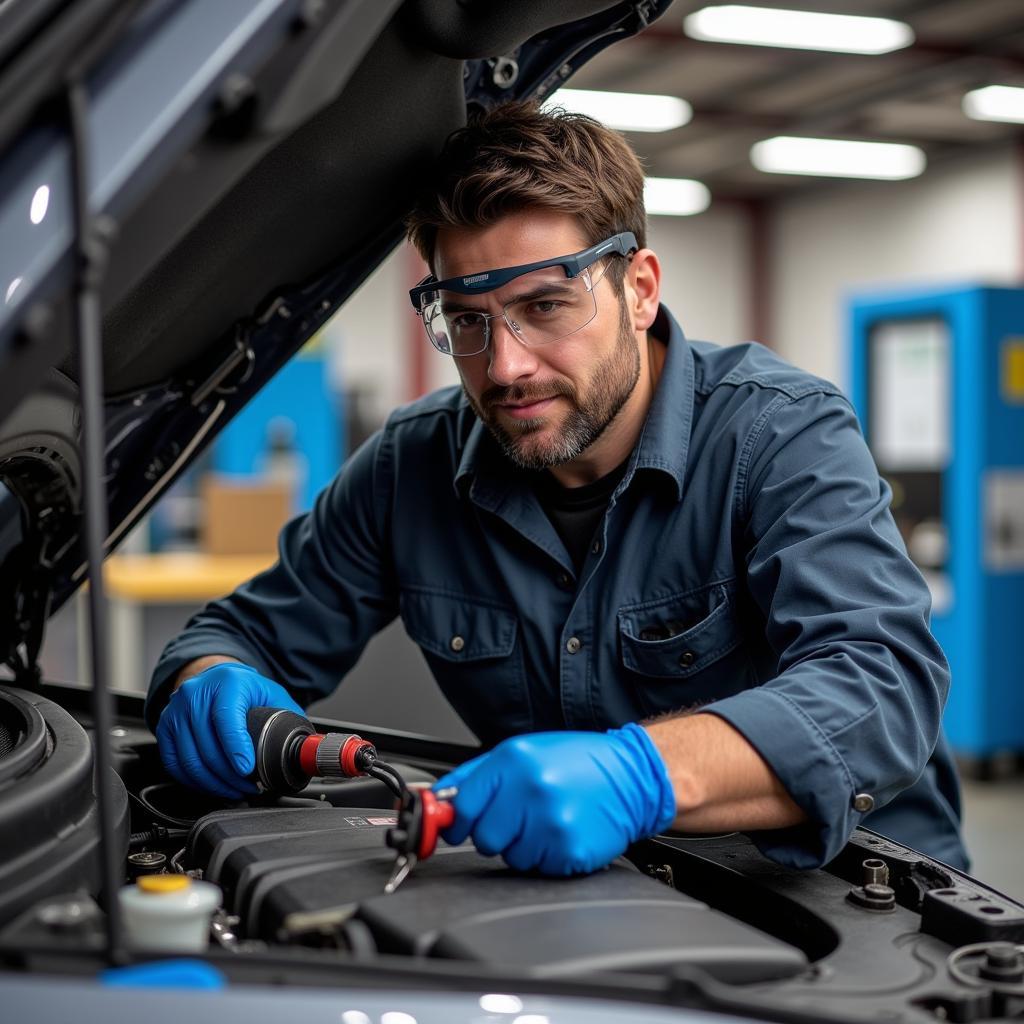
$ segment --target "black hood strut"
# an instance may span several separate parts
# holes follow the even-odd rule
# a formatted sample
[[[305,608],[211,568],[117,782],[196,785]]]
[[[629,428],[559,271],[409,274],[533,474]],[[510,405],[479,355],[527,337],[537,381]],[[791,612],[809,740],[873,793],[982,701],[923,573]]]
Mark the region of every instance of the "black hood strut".
[[[122,880],[116,848],[110,838],[115,834],[112,754],[110,736],[113,719],[113,700],[109,688],[109,631],[102,565],[108,528],[108,509],[106,489],[105,428],[101,299],[100,292],[112,226],[90,212],[89,199],[87,132],[88,98],[83,76],[88,66],[84,61],[69,75],[66,95],[73,183],[76,270],[75,276],[74,335],[81,403],[81,440],[84,537],[89,580],[88,599],[89,664],[92,697],[94,765],[100,834],[100,864],[107,923],[106,948],[108,962],[114,966],[126,962],[118,900]],[[98,47],[89,54],[94,59],[103,51]]]

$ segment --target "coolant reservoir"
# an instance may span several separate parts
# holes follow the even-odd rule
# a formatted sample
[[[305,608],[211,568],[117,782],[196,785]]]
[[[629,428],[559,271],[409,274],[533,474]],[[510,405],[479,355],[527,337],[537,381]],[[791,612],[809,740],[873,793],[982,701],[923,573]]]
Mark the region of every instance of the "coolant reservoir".
[[[125,931],[129,946],[135,949],[187,952],[201,952],[208,947],[210,917],[221,902],[221,891],[218,886],[177,874],[159,874],[139,877],[134,885],[126,886],[120,891],[119,898]]]

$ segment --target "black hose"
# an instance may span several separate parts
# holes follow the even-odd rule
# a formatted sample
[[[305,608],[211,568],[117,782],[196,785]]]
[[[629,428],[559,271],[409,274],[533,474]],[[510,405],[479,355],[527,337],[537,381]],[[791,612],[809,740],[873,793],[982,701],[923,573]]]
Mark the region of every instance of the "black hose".
[[[129,843],[132,847],[182,838],[189,834],[189,829],[173,828],[169,829],[158,825],[148,830],[130,833]]]
[[[395,779],[403,792],[409,788],[408,785],[401,774],[395,766],[389,763],[383,763],[384,770],[390,773]]]
[[[404,783],[395,771],[389,772],[384,769],[391,766],[384,766],[381,762],[377,762],[366,770],[366,774],[376,779],[386,785],[391,792],[400,800],[402,799],[405,791]]]
[[[161,810],[150,802],[148,795],[152,790],[168,785],[162,782],[142,788],[137,796],[129,791],[129,797],[137,802],[150,816],[167,825],[179,828],[187,829],[194,825],[196,819],[179,818]]]

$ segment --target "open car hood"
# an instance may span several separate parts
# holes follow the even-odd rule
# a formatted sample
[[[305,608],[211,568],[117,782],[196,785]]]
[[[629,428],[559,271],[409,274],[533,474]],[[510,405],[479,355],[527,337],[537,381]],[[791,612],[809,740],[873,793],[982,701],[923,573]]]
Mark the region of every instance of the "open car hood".
[[[46,619],[84,579],[77,367],[72,341],[77,282],[76,187],[98,219],[92,241],[99,275],[106,429],[107,551],[113,548],[193,459],[306,340],[328,319],[399,241],[414,191],[449,133],[464,124],[469,110],[511,99],[544,98],[600,49],[638,31],[665,11],[670,1],[530,0],[224,0],[11,0],[0,9],[0,580],[0,658],[24,677],[35,660]],[[77,175],[63,84],[77,63],[85,86],[82,172]]]

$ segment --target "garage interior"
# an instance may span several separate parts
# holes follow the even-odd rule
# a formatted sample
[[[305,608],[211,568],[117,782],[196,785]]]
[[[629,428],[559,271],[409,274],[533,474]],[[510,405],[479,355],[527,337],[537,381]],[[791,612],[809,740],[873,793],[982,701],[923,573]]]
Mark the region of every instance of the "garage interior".
[[[938,310],[947,297],[978,289],[1024,290],[1024,103],[1016,120],[973,117],[966,96],[994,87],[1024,90],[1024,10],[1017,0],[787,0],[788,9],[891,19],[912,29],[913,41],[890,52],[872,55],[714,41],[697,35],[700,0],[677,0],[662,19],[599,56],[568,84],[568,89],[674,97],[686,101],[686,123],[660,131],[625,130],[651,178],[686,180],[693,209],[682,215],[651,213],[651,244],[669,269],[663,296],[689,336],[727,344],[756,339],[802,368],[835,381],[853,397],[862,392],[867,422],[885,400],[902,409],[910,391],[871,392],[873,374],[856,360],[875,358],[864,310],[899,319],[892,304],[909,296],[933,295]],[[273,539],[281,523],[304,510],[343,460],[398,405],[455,380],[452,366],[429,349],[405,293],[424,274],[421,262],[403,243],[137,528],[107,565],[116,688],[140,692],[164,643],[199,605],[273,560]],[[1017,852],[1024,838],[1024,715],[1019,716],[1018,746],[947,718],[964,771],[966,837],[976,875],[1017,899],[1024,898],[1024,872]],[[343,687],[312,710],[330,717],[463,741],[473,737],[445,704],[417,649],[397,622],[374,640]],[[946,487],[928,514],[908,516],[904,538],[933,588],[937,614],[948,614],[956,716],[1020,686],[1019,656],[1012,650],[980,660],[971,653],[1013,642],[1004,630],[996,640],[956,616],[961,566],[944,515],[958,495]],[[759,169],[752,154],[760,144],[777,136],[886,143],[916,148],[918,171],[895,180],[865,180],[848,173],[780,173]],[[985,579],[1023,574],[1024,436],[1016,438],[1016,465],[985,465],[973,478],[955,477],[965,496],[993,493],[974,527],[997,535],[965,571]],[[943,473],[965,456],[953,427],[955,374],[946,372],[923,385],[937,388],[941,406],[923,412],[938,438],[920,465],[899,456],[899,439],[877,458],[892,457],[892,474]],[[81,679],[83,603],[76,598],[53,619],[41,660],[51,679]],[[1012,326],[976,353],[1000,376],[993,404],[1024,404],[1024,360]],[[570,109],[584,100],[557,94],[554,100]],[[1001,611],[1019,624],[1024,603]],[[247,531],[232,527],[244,502]],[[1024,336],[1024,301],[1015,334]]]

